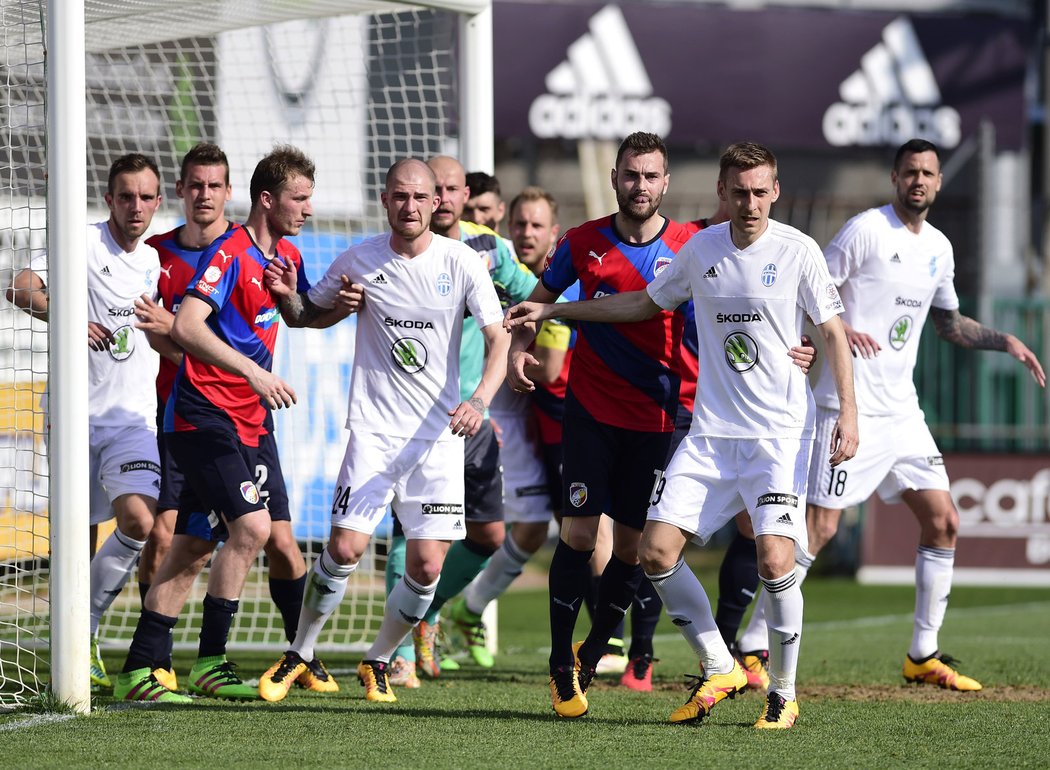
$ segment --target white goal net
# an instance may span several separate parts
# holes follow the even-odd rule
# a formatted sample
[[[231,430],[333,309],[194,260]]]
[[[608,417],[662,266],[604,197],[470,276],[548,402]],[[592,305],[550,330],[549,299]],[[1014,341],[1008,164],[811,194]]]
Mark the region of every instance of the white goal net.
[[[230,158],[233,199],[226,216],[241,221],[248,211],[248,181],[257,161],[277,143],[291,143],[305,150],[317,164],[314,217],[297,241],[312,281],[347,244],[385,228],[378,195],[387,168],[399,157],[457,153],[460,132],[459,65],[460,16],[453,10],[374,2],[168,2],[164,0],[86,1],[86,65],[88,222],[107,218],[103,195],[110,163],[125,152],[141,152],[155,158],[162,172],[164,202],[149,232],[164,232],[182,221],[181,204],[173,192],[182,155],[201,139],[217,142]],[[41,691],[48,674],[48,462],[45,413],[41,403],[49,375],[47,326],[0,300],[0,705],[22,702]],[[300,404],[278,417],[277,433],[290,495],[294,530],[311,562],[327,538],[331,491],[345,444],[344,420],[355,333],[352,319],[327,330],[281,330],[275,366],[297,391]],[[4,288],[46,243],[45,54],[46,5],[38,0],[0,0],[0,24],[4,33],[0,71],[6,94],[0,107],[0,281]],[[320,641],[321,649],[361,645],[371,636],[382,614],[385,529],[356,575],[342,607]],[[284,628],[268,593],[266,568],[261,555],[242,597],[231,646],[284,647]],[[141,607],[135,575],[103,620],[99,638],[104,648],[126,648]],[[196,646],[205,574],[176,629],[176,646]],[[51,378],[73,375],[52,370]]]

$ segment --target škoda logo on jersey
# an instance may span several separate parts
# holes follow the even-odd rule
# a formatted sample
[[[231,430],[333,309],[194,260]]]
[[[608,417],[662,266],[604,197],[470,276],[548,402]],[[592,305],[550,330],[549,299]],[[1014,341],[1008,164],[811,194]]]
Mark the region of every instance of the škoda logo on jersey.
[[[913,321],[910,316],[905,315],[898,318],[892,325],[889,331],[889,344],[895,350],[900,350],[904,347],[911,335],[913,327]]]
[[[416,338],[404,337],[395,341],[391,347],[391,354],[397,366],[409,374],[414,374],[424,370],[427,360],[427,350],[423,342]]]
[[[620,7],[608,4],[588,21],[589,31],[568,46],[567,59],[546,74],[545,83],[548,93],[536,97],[529,109],[529,126],[537,137],[619,139],[636,130],[646,130],[665,136],[671,131],[671,106],[665,99],[653,95],[653,87],[632,35]]]

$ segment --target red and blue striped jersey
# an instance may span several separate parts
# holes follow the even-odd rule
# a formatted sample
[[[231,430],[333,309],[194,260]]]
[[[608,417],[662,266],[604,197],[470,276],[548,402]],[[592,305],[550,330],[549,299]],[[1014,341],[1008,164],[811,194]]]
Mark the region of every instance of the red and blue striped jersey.
[[[631,323],[607,323],[579,322],[567,389],[595,421],[625,429],[652,432],[672,432],[678,418],[682,379],[691,377],[695,395],[696,370],[691,371],[682,347],[685,318],[684,306],[673,311],[661,311],[646,321]],[[542,279],[546,289],[559,294],[579,279],[581,300],[642,289],[669,263],[696,229],[667,219],[657,237],[643,244],[626,243],[616,230],[612,215],[570,229],[562,238],[546,268]]]
[[[194,296],[207,302],[213,309],[206,323],[219,339],[266,370],[271,370],[280,316],[275,301],[264,283],[264,271],[268,261],[245,228],[237,227],[228,231],[205,250],[184,296]],[[165,414],[165,432],[175,432],[202,429],[235,430],[240,440],[248,446],[258,446],[259,436],[272,429],[269,409],[243,378],[200,360],[187,352],[176,376]],[[277,256],[297,269],[299,291],[309,290],[300,253],[289,241],[282,239],[276,245]]]
[[[152,236],[147,241],[158,253],[161,267],[158,288],[160,303],[172,313],[176,313],[186,289],[195,275],[199,261],[205,249],[187,249],[180,244],[178,236],[183,226],[179,226],[169,232]],[[174,362],[162,356],[156,382],[159,403],[165,404],[171,392],[172,386],[178,367]],[[237,226],[231,223],[230,227]]]

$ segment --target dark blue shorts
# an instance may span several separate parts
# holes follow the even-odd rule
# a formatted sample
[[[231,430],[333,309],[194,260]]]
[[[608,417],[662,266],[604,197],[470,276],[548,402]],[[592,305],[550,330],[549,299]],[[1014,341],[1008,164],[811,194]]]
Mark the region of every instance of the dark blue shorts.
[[[245,446],[234,433],[200,430],[166,434],[167,445],[174,460],[184,473],[185,481],[179,499],[175,532],[213,541],[222,541],[228,538],[227,522],[265,507],[269,512],[271,520],[291,520],[288,496],[273,434],[261,435],[259,447]]]
[[[473,436],[466,439],[464,450],[465,498],[465,521],[489,522],[504,520],[503,501],[502,470],[500,460],[498,441],[490,421],[485,418],[479,431]]]
[[[158,446],[161,469],[161,483],[157,506],[158,511],[177,509],[182,490],[185,484],[185,478],[171,453],[167,439],[168,435],[161,430],[158,434]]]
[[[595,516],[606,512],[613,520],[638,530],[643,530],[654,488],[667,464],[673,434],[629,430],[604,424],[591,417],[571,396],[567,398],[563,423],[562,516]]]

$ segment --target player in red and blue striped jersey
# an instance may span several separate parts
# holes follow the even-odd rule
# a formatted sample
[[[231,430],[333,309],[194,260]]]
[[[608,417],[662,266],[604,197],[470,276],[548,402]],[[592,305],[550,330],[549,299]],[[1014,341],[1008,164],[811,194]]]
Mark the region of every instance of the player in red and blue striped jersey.
[[[563,426],[563,518],[561,535],[550,569],[551,693],[555,711],[561,716],[578,717],[587,712],[586,689],[610,637],[634,597],[642,577],[636,551],[653,487],[665,465],[679,409],[681,379],[691,374],[681,346],[685,320],[680,308],[639,324],[579,324],[567,389]],[[556,250],[530,300],[552,302],[578,279],[582,299],[644,288],[688,240],[694,230],[659,215],[658,209],[669,182],[666,147],[658,136],[637,131],[621,143],[611,177],[619,211],[568,231]],[[613,555],[600,580],[598,609],[587,638],[573,654],[573,631],[589,578],[589,566],[603,509],[614,521]],[[533,333],[514,333],[508,377],[513,388],[532,392],[534,385],[524,374],[524,365],[535,360],[525,351]]]
[[[172,454],[186,476],[173,545],[147,596],[115,694],[124,699],[182,702],[187,699],[161,688],[152,672],[168,652],[168,639],[194,580],[212,553],[218,538],[227,542],[213,559],[204,609],[198,660],[190,674],[190,692],[232,699],[256,699],[257,689],[243,684],[225,657],[227,637],[247,573],[271,533],[271,517],[254,478],[272,435],[271,408],[289,407],[296,401],[293,389],[270,371],[279,315],[262,273],[269,261],[277,258],[301,271],[301,257],[283,237],[297,234],[311,213],[314,164],[294,147],[279,147],[259,163],[251,180],[252,208],[244,227],[230,229],[205,251],[185,293],[171,332],[173,340],[186,352],[166,408],[165,427]],[[347,314],[337,307],[332,316]]]

